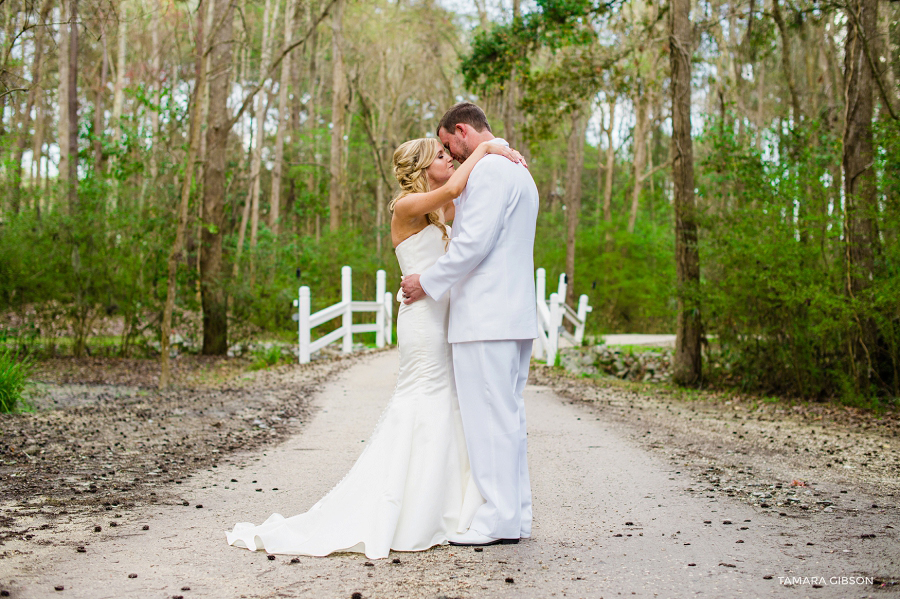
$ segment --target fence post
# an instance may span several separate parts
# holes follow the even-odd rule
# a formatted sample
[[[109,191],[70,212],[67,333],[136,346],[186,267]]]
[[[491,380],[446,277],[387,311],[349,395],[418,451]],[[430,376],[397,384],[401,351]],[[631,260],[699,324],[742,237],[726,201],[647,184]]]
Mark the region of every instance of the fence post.
[[[548,328],[548,336],[547,359],[546,363],[551,366],[555,365],[559,342],[559,330],[561,314],[560,308],[559,295],[553,292],[550,296],[550,304],[549,308],[550,314],[550,322]]]
[[[538,268],[537,271],[536,294],[537,301],[540,302],[546,303],[546,272],[544,268]]]
[[[393,306],[394,296],[389,292],[385,292],[383,295],[383,299],[385,318],[385,328],[384,330],[385,340],[388,345],[392,344],[393,313]]]
[[[386,271],[379,269],[376,274],[376,296],[375,300],[378,307],[376,314],[376,347],[381,348],[385,347],[385,332],[384,328],[385,320],[385,306],[383,302],[386,286]]]
[[[541,325],[541,318],[539,313],[538,316],[538,336],[533,343],[532,352],[534,359],[543,359],[544,355],[544,348],[545,340],[543,327]]]
[[[558,291],[557,292],[562,301],[565,302],[567,295],[567,277],[566,273],[561,273],[559,277]]]
[[[310,297],[310,290],[308,286],[303,286],[299,288],[298,311],[299,363],[305,364],[310,362],[310,308],[311,304]]]
[[[343,336],[342,353],[352,353],[352,271],[350,266],[343,266],[341,270],[342,294],[342,301],[345,305],[342,321]]]
[[[546,305],[546,272],[544,268],[538,268],[536,272],[536,302],[539,307],[542,304]],[[543,359],[545,351],[544,327],[542,326],[541,313],[540,308],[538,308],[537,316],[538,330],[538,336],[533,347],[533,354],[536,359]]]
[[[575,329],[575,345],[580,347],[583,341],[587,314],[593,309],[588,304],[588,297],[586,294],[582,294],[579,299],[577,314],[578,323]]]

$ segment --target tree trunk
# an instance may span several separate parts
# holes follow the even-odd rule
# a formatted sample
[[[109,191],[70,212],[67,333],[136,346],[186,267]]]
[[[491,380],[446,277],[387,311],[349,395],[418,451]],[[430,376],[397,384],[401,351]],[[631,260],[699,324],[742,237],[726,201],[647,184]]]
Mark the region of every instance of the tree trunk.
[[[238,228],[238,236],[232,268],[232,274],[236,279],[240,272],[241,260],[243,252],[249,220],[252,201],[252,191],[249,191],[241,211],[241,218]],[[246,45],[240,52],[240,63],[238,81],[243,87],[245,83],[247,70],[249,49]],[[252,172],[252,165],[254,153],[253,132],[251,134],[246,155],[247,168]],[[244,140],[246,135],[245,119],[239,119],[239,139]],[[254,119],[251,113],[249,127],[251,132],[253,131]]]
[[[154,9],[151,18],[151,64],[153,104],[158,107],[161,97],[161,48],[159,32],[160,10],[157,3],[153,3]],[[160,126],[159,110],[153,108],[150,115],[152,136],[150,144],[149,161],[150,182],[156,187],[159,174],[158,161],[157,157]],[[139,212],[143,214],[146,201],[146,192],[148,179],[144,177],[144,182],[139,200]],[[199,94],[195,100],[199,98]]]
[[[202,305],[203,299],[203,284],[204,278],[202,270],[203,266],[202,252],[204,220],[205,200],[197,202],[196,211],[196,232],[194,239],[198,252],[196,288],[196,302]],[[204,85],[201,91],[200,122],[209,124],[210,81],[208,76],[212,68],[212,62],[211,49],[208,47],[203,58],[203,67],[208,75],[204,79]],[[207,149],[210,132],[208,131],[200,136],[200,144],[196,162],[198,171],[195,177],[198,182],[200,198],[205,198],[205,193],[203,189],[206,178],[206,169]],[[204,25],[206,33],[205,39],[209,40],[208,45],[214,43],[214,32],[216,28],[215,11],[217,4],[217,0],[208,0]],[[227,313],[227,300],[223,310]],[[233,36],[229,43],[234,43]],[[226,88],[231,88],[226,83]]]
[[[237,75],[237,80],[242,87],[246,85],[249,59],[249,46],[245,43],[243,47],[238,51],[239,57],[239,71]],[[241,118],[238,124],[239,139],[246,139],[246,130],[245,119]],[[252,159],[252,152],[253,142],[252,138],[253,132],[253,115],[251,112],[250,117],[249,128],[251,132],[251,138],[248,147],[251,151],[248,152],[248,157]],[[245,9],[242,2],[242,10],[246,10]],[[251,162],[248,159],[248,164]]]
[[[386,206],[385,191],[390,189],[390,179],[391,149],[389,145],[387,129],[390,121],[390,112],[391,100],[385,101],[383,97],[373,98],[367,98],[364,86],[355,90],[361,109],[361,122],[365,131],[376,169],[377,176],[375,180],[375,232],[376,253],[380,256],[382,250],[384,233],[383,228],[386,218]]]
[[[177,283],[177,266],[182,256],[189,215],[189,203],[192,184],[194,164],[199,149],[201,134],[200,119],[203,91],[205,87],[206,74],[203,57],[205,52],[204,31],[203,0],[201,0],[197,13],[196,56],[195,64],[196,82],[191,100],[191,116],[189,130],[189,143],[185,166],[185,173],[182,182],[176,237],[167,260],[167,291],[161,327],[161,344],[159,389],[164,389],[168,386],[170,377],[170,368],[169,351],[172,321]]]
[[[773,0],[773,16],[782,38],[782,49],[781,56],[782,66],[790,94],[791,98],[791,104],[793,113],[792,118],[794,128],[800,124],[802,114],[799,97],[791,63],[791,37],[781,13],[780,6],[780,0]]]
[[[522,115],[518,105],[521,94],[519,87],[517,69],[514,67],[509,79],[506,83],[503,98],[503,109],[504,137],[511,147],[522,152],[528,161],[531,153],[527,151],[527,147],[523,142],[520,130],[522,123]]]
[[[106,18],[101,9],[99,30],[100,34],[101,54],[99,68],[99,75],[95,80],[95,97],[93,115],[94,116],[92,145],[94,169],[98,172],[103,172],[103,163],[102,140],[104,129],[104,117],[105,113],[104,100],[108,79],[109,61],[106,28]]]
[[[121,121],[124,107],[124,95],[126,68],[126,59],[128,28],[128,0],[120,0],[119,5],[117,40],[117,50],[115,80],[112,113],[111,118],[113,129],[113,141],[118,144],[121,139],[122,125]],[[117,182],[112,188],[112,205],[117,207],[119,199],[119,187]]]
[[[308,201],[310,205],[306,209],[314,211],[315,228],[315,238],[318,242],[320,238],[321,220],[317,197],[318,177],[318,136],[317,132],[319,115],[318,110],[318,95],[321,87],[318,81],[318,67],[317,63],[318,41],[318,27],[313,27],[309,42],[310,53],[309,62],[309,76],[310,96],[308,104],[308,115],[307,125],[309,136],[309,146],[306,152],[309,161],[316,164],[309,171],[307,182]],[[315,17],[315,2],[311,1],[308,5],[309,24],[312,24]]]
[[[649,99],[639,91],[634,96],[636,119],[633,138],[634,156],[634,178],[632,192],[632,199],[627,231],[630,234],[634,232],[639,208],[639,203],[647,161],[647,135],[649,130],[648,123]]]
[[[809,100],[806,112],[814,118],[819,118],[819,108],[820,94],[815,93],[817,86],[817,80],[821,75],[819,69],[818,58],[821,51],[821,42],[824,31],[824,23],[818,23],[806,20],[800,29],[801,35],[800,44],[804,51],[805,84],[804,89]]]
[[[385,185],[380,177],[375,180],[376,223],[375,230],[376,252],[377,256],[381,256],[383,244],[382,239],[382,229],[385,223]]]
[[[263,93],[264,86],[256,96],[256,124],[256,145],[253,156],[251,168],[251,194],[250,201],[251,205],[250,236],[250,275],[251,287],[255,281],[255,258],[254,251],[257,245],[259,222],[262,158],[262,149],[265,133],[264,127],[267,108],[267,94]],[[259,75],[260,79],[268,72],[271,55],[271,32],[275,18],[271,18],[272,0],[266,0],[263,19],[263,28],[261,60],[259,67]],[[260,80],[259,84],[265,86],[265,82]]]
[[[240,272],[241,257],[243,252],[243,248],[246,238],[246,233],[248,225],[252,203],[252,196],[248,195],[243,207],[238,232],[238,236],[233,267],[233,274],[236,278]]]
[[[521,124],[521,112],[518,106],[520,94],[517,69],[514,65],[509,78],[505,83],[502,101],[502,106],[504,129],[504,137],[510,146],[526,154],[519,131]],[[520,0],[513,0],[513,22],[521,20],[521,13]],[[526,160],[531,157],[526,155]]]
[[[547,211],[552,214],[556,212],[558,203],[559,173],[558,167],[554,160],[550,167],[550,177],[548,191],[545,195],[547,199]]]
[[[222,279],[224,274],[222,266],[223,223],[225,195],[225,167],[231,119],[227,104],[232,61],[233,4],[226,0],[219,0],[215,4],[210,35],[212,48],[209,54],[209,104],[207,130],[207,158],[204,173],[203,198],[203,211],[200,253],[201,287],[203,318],[203,342],[202,353],[206,355],[223,355],[227,353],[227,303]]]
[[[299,151],[302,137],[301,136],[300,116],[301,110],[301,74],[302,54],[291,59],[290,84],[293,92],[290,98],[290,119],[287,125],[287,134],[285,142],[289,161],[299,161]],[[287,180],[287,190],[284,203],[284,213],[283,217],[285,227],[289,227],[292,231],[296,231],[296,216],[295,207],[297,200],[298,188],[296,176],[289,176]],[[299,19],[300,8],[299,3],[295,3],[294,8],[295,12],[294,16],[295,24]],[[284,171],[282,172],[282,181],[285,177]],[[279,225],[279,232],[283,226]]]
[[[884,14],[879,20],[878,27],[879,31],[878,56],[875,63],[884,65],[883,76],[884,86],[888,93],[888,100],[894,108],[895,114],[900,108],[900,90],[897,83],[894,68],[895,61],[893,57],[898,56],[900,41],[896,36],[891,35],[892,10],[889,4],[883,2]],[[888,118],[890,112],[884,109],[880,112],[884,120]]]
[[[347,87],[342,50],[342,23],[345,0],[337,0],[334,5],[332,16],[332,121],[330,163],[329,208],[330,212],[329,227],[331,232],[335,232],[341,227],[341,212],[344,200],[344,171],[343,167],[344,125],[347,100]]]
[[[69,129],[68,122],[69,104],[68,100],[69,88],[68,66],[69,62],[69,29],[68,22],[70,15],[68,4],[65,0],[60,0],[59,16],[58,67],[59,71],[57,104],[58,110],[58,116],[57,141],[59,149],[58,181],[64,183],[68,178],[68,135]],[[65,184],[62,184],[59,190],[61,201],[67,198],[68,193]]]
[[[848,15],[848,26],[845,49],[845,127],[843,135],[843,157],[845,212],[844,228],[846,249],[847,291],[851,297],[863,301],[866,289],[870,286],[875,274],[874,262],[876,238],[874,222],[877,210],[877,190],[872,129],[874,110],[874,76],[866,56],[863,44],[876,38],[877,0],[849,0],[847,9],[855,14]],[[872,354],[875,350],[876,332],[874,323],[868,315],[856,314],[860,329],[857,338],[853,341],[851,358],[860,390],[864,390],[874,372]]]
[[[241,219],[238,228],[238,237],[236,247],[232,273],[235,278],[240,274],[241,259],[246,238],[252,202],[252,191],[248,193],[241,212]],[[250,142],[247,152],[247,161],[248,165],[252,163],[252,158],[254,154],[253,138],[251,135]],[[250,126],[252,131],[253,123],[252,116]],[[240,128],[243,130],[243,123]],[[241,72],[245,72],[243,68]]]
[[[78,210],[78,184],[77,177],[78,155],[78,112],[77,89],[78,51],[78,0],[70,0],[67,77],[68,81],[67,90],[67,119],[68,131],[67,140],[68,144],[67,173],[68,201],[72,214],[76,214]]]
[[[25,109],[22,114],[22,123],[13,160],[12,188],[11,208],[14,213],[19,213],[21,201],[22,171],[22,163],[25,149],[28,144],[30,130],[32,123],[31,115],[38,98],[38,94],[41,89],[40,83],[43,69],[43,39],[46,28],[42,26],[37,26],[34,32],[34,53],[35,59],[32,65],[32,74]],[[51,7],[50,0],[44,0],[42,7],[39,14],[41,23],[45,22]],[[37,110],[38,116],[35,122],[35,130],[40,127],[40,109]],[[32,161],[40,160],[39,149],[32,154]],[[35,200],[37,203],[39,195],[35,195]],[[37,137],[37,130],[34,136]]]
[[[763,132],[766,128],[765,111],[765,100],[766,96],[765,91],[765,61],[761,60],[754,65],[754,76],[757,81],[757,87],[756,91],[757,97],[756,124],[757,132],[755,140],[755,146],[757,151],[761,152],[763,147]]]
[[[588,106],[580,106],[571,116],[571,127],[567,142],[566,196],[565,200],[567,229],[566,242],[566,261],[567,291],[565,301],[571,306],[575,305],[575,267],[577,230],[581,206],[583,161],[585,137],[589,114]]]
[[[678,290],[676,334],[673,379],[677,384],[694,385],[700,382],[702,374],[701,331],[700,306],[698,297],[700,277],[694,182],[691,128],[691,74],[692,36],[690,16],[690,0],[672,0],[670,7],[670,51],[674,156],[673,173],[675,218],[676,269]]]
[[[288,89],[291,78],[292,56],[289,54],[284,57],[281,67],[281,76],[279,86],[279,120],[275,143],[275,159],[273,173],[269,217],[269,226],[274,237],[279,236],[280,220],[281,189],[284,165],[284,145],[285,133],[290,121],[291,113],[288,103]],[[285,19],[284,38],[286,43],[290,40],[293,28],[297,4],[296,0],[287,0]]]
[[[606,161],[603,195],[603,220],[607,229],[605,235],[606,251],[611,251],[613,243],[612,218],[612,210],[611,206],[612,198],[612,191],[615,163],[615,150],[613,138],[613,134],[615,118],[616,98],[614,97],[609,103],[609,124],[604,129],[607,138]]]
[[[80,216],[77,173],[78,159],[78,109],[77,96],[78,42],[77,28],[78,24],[78,11],[77,0],[70,0],[67,78],[67,117],[68,131],[66,140],[68,154],[66,179],[67,197],[70,214],[76,221]],[[76,282],[75,294],[76,298],[75,304],[80,317],[86,317],[91,308],[84,303],[81,261],[78,236],[75,232],[72,241],[72,249],[71,260]],[[84,318],[77,318],[75,323],[75,338],[73,346],[74,357],[81,357],[86,349],[85,341],[87,332],[87,326]]]
[[[35,130],[32,148],[34,172],[32,176],[34,189],[37,192],[34,198],[34,207],[35,216],[39,221],[42,211],[41,200],[46,194],[40,193],[42,177],[42,162],[45,128],[44,100],[42,99],[36,104],[36,111]]]
[[[479,17],[479,23],[483,30],[487,31],[490,27],[490,23],[485,0],[474,0]]]
[[[780,0],[773,0],[773,17],[779,30],[782,40],[781,62],[791,99],[792,114],[790,128],[796,134],[787,140],[788,150],[795,165],[800,165],[800,154],[808,144],[807,133],[801,127],[805,119],[801,106],[800,93],[796,81],[792,64],[791,33],[788,29],[781,13]],[[808,231],[806,214],[807,206],[801,197],[796,206],[797,210],[795,222],[800,241],[805,244],[808,239]],[[795,209],[794,198],[791,198],[786,208],[789,214],[793,214]]]

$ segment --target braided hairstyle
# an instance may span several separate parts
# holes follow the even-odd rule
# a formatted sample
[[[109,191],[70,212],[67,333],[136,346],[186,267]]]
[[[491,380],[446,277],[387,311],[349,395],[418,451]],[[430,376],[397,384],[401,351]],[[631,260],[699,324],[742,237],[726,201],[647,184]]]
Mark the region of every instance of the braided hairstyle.
[[[389,204],[389,209],[393,212],[396,202],[407,195],[414,193],[422,193],[430,191],[426,170],[434,161],[443,147],[436,138],[421,138],[405,142],[398,147],[393,156],[393,168],[394,174],[400,185],[401,189],[399,193]],[[449,241],[446,225],[442,221],[442,211],[433,211],[426,215],[427,222],[431,225],[435,225],[442,231],[444,240]]]

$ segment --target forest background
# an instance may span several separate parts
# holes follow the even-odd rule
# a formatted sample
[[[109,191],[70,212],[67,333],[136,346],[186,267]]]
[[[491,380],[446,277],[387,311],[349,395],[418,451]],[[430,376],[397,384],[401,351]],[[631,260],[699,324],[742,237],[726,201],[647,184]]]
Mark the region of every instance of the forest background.
[[[170,343],[215,356],[248,339],[295,339],[291,303],[300,284],[312,287],[313,311],[340,299],[340,266],[354,267],[354,298],[374,297],[377,268],[400,280],[390,241],[388,202],[397,189],[390,167],[393,150],[406,139],[432,135],[443,110],[463,99],[483,105],[496,132],[527,155],[542,199],[534,261],[551,275],[568,273],[570,300],[585,292],[590,298],[589,333],[677,331],[676,380],[693,385],[702,381],[763,393],[889,407],[900,397],[900,25],[900,2],[888,0],[593,0],[1,0],[0,5],[0,342],[21,355],[33,353],[169,354]]]

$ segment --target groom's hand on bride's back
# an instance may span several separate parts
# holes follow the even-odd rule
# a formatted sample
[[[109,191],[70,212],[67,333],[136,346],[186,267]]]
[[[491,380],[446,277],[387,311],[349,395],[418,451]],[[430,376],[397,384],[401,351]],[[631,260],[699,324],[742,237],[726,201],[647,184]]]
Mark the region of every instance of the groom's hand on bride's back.
[[[426,294],[420,283],[420,274],[413,274],[403,277],[401,284],[402,294],[404,304],[411,304],[426,297]]]

